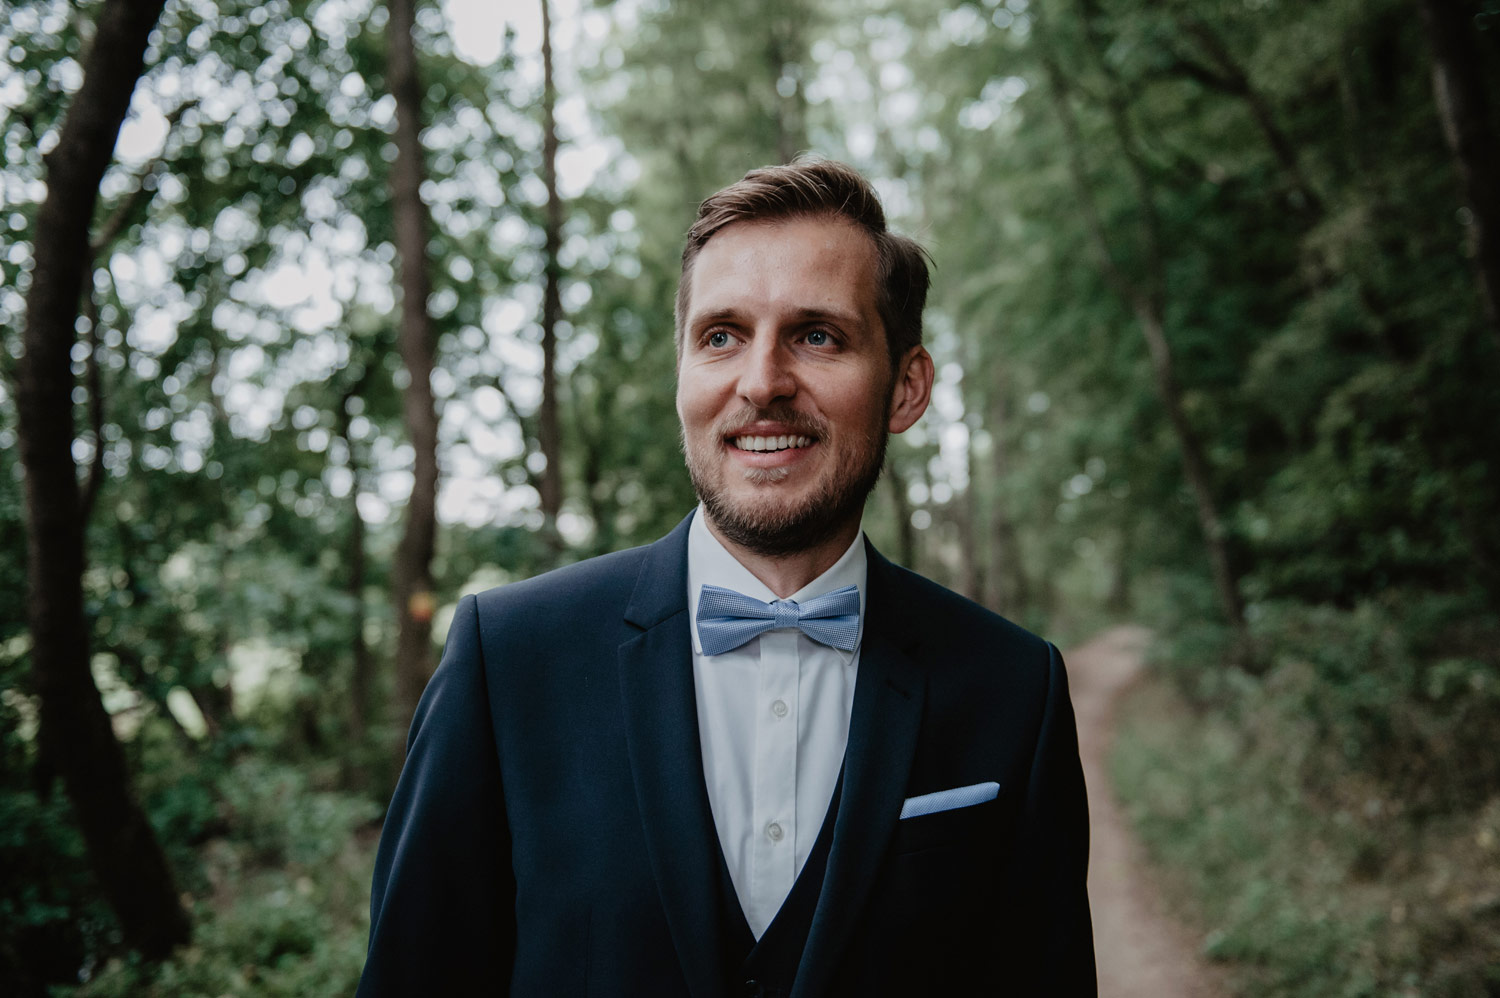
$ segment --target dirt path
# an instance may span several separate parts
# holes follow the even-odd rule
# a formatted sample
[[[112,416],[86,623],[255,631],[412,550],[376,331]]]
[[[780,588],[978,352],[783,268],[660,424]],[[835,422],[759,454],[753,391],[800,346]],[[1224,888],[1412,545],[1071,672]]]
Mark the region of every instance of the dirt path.
[[[1081,754],[1087,783],[1091,824],[1090,891],[1098,966],[1100,998],[1221,998],[1227,993],[1215,973],[1198,957],[1198,942],[1194,935],[1167,915],[1142,854],[1109,784],[1107,759],[1114,732],[1114,710],[1119,697],[1140,672],[1148,634],[1143,628],[1121,627],[1109,630],[1066,654],[1072,696],[1078,721]]]

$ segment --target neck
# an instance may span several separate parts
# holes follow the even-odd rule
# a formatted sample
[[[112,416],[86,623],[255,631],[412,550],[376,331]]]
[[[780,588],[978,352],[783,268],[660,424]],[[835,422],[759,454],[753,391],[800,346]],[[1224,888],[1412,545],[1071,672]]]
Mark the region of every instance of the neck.
[[[720,531],[711,517],[705,517],[706,524],[711,534],[753,575],[781,599],[789,597],[831,568],[848,549],[859,532],[860,525],[857,519],[812,547],[788,554],[775,556],[758,553],[731,540]]]

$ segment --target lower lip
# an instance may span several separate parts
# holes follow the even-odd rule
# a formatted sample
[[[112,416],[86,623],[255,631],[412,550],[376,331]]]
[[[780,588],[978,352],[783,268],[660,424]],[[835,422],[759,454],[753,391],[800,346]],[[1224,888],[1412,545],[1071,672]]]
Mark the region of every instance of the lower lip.
[[[758,468],[771,468],[782,467],[795,463],[809,454],[818,445],[814,444],[798,448],[787,448],[776,451],[752,451],[740,449],[732,444],[726,445],[735,458],[748,466]]]

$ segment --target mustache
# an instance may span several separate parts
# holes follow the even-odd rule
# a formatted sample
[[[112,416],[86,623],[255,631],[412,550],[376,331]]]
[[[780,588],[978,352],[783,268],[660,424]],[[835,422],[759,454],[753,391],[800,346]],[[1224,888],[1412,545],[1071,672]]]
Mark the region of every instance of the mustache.
[[[758,422],[772,422],[782,424],[797,434],[821,439],[827,436],[827,421],[784,405],[776,405],[764,408],[746,405],[719,420],[715,428],[716,434],[721,438],[740,435],[744,428]]]

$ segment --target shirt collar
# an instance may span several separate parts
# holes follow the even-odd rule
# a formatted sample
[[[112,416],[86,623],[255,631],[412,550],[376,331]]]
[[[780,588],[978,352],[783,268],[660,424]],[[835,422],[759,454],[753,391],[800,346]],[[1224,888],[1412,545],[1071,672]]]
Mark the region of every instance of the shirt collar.
[[[778,597],[733,556],[707,527],[705,510],[700,504],[689,527],[688,548],[688,597],[690,631],[694,655],[703,655],[697,629],[697,609],[701,587],[706,584],[721,586],[766,602],[775,601]],[[850,585],[857,586],[860,597],[859,635],[853,650],[847,652],[830,648],[846,665],[852,662],[862,639],[866,601],[867,557],[862,530],[843,554],[830,568],[788,598],[795,602],[802,602]]]

